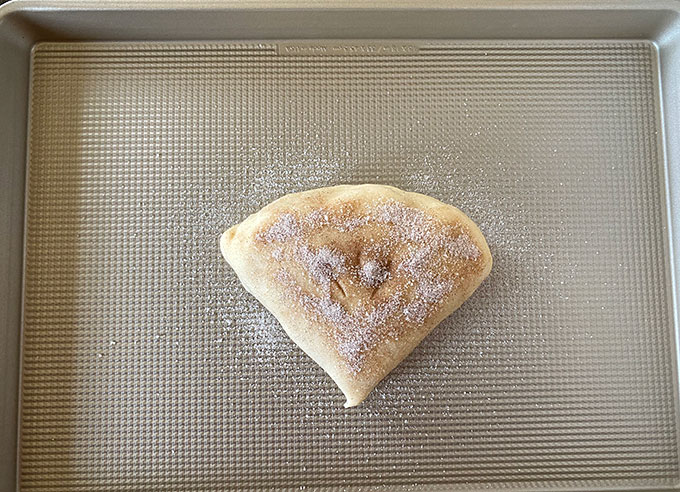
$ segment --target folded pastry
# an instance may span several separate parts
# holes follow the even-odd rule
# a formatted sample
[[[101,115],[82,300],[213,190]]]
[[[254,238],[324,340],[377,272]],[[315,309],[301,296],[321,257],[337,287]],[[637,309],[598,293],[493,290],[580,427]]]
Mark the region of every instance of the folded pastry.
[[[478,227],[458,209],[427,196],[380,185],[344,185],[287,195],[273,202],[224,233],[220,240],[221,251],[244,285],[279,321],[290,338],[328,373],[347,397],[346,407],[359,405],[383,378],[408,355],[429,332],[468,298],[490,272],[492,260],[488,246]]]

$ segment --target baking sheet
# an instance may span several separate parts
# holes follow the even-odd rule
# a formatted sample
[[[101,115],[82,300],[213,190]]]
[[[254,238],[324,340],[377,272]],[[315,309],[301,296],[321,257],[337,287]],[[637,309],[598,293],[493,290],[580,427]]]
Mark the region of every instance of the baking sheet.
[[[583,488],[672,486],[679,478],[673,378],[673,330],[671,314],[655,46],[645,41],[427,42],[346,42],[353,52],[318,54],[308,47],[334,43],[42,43],[34,49],[31,96],[21,422],[21,488],[57,490],[202,489],[231,487],[340,486],[411,486],[427,488]],[[271,315],[246,294],[218,252],[219,233],[280,195],[320,186],[365,182],[382,183],[429,194],[459,207],[481,226],[494,255],[494,271],[473,298],[443,323],[356,409],[342,409],[343,396],[326,375],[287,339]]]

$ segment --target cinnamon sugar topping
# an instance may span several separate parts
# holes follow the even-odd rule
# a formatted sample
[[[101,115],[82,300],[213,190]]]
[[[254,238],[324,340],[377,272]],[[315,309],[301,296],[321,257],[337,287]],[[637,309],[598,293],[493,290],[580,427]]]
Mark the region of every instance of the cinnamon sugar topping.
[[[307,315],[324,327],[353,374],[361,372],[366,355],[383,341],[398,339],[409,326],[422,324],[455,290],[458,277],[455,269],[449,267],[457,261],[475,260],[482,254],[461,226],[445,224],[422,211],[392,200],[375,203],[358,210],[344,206],[337,209],[317,209],[300,216],[285,212],[270,226],[257,234],[256,239],[269,247],[269,253],[282,264],[276,278],[283,284],[285,294],[302,308]],[[332,282],[340,282],[356,292],[356,298],[349,302],[330,288]],[[328,234],[335,240],[333,247],[323,240]],[[317,289],[305,288],[306,285],[316,285]],[[307,279],[299,279],[300,273]]]

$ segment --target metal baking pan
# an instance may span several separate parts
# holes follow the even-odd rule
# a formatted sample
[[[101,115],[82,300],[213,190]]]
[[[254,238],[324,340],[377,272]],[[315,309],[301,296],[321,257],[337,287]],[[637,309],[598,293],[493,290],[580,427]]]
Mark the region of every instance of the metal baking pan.
[[[346,2],[283,1],[107,3],[18,0],[0,6],[0,480],[1,490],[194,490],[235,488],[625,490],[673,489],[679,486],[677,342],[678,215],[680,211],[680,1],[373,1],[358,7]],[[281,194],[320,186],[364,182],[384,183],[431,195],[460,207],[481,226],[494,255],[494,271],[476,295],[448,319],[357,408],[343,409],[343,397],[321,370],[288,340],[271,316],[244,291],[218,253],[217,238],[222,231]]]

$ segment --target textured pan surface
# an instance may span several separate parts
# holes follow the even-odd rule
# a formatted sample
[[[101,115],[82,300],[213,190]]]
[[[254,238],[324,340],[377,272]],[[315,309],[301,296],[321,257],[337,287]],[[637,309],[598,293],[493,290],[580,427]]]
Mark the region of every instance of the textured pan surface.
[[[273,44],[41,44],[34,51],[31,104],[20,480],[24,490],[212,489],[230,486],[419,485],[447,488],[669,486],[680,480],[673,387],[672,328],[666,246],[663,165],[659,149],[655,49],[646,42],[581,42],[465,43],[425,42],[394,55],[286,55]],[[443,324],[356,409],[342,409],[343,397],[327,376],[286,338],[272,317],[245,292],[219,254],[219,233],[280,195],[321,185],[375,182],[426,193],[459,207],[481,226],[494,256],[494,271],[473,298]]]

